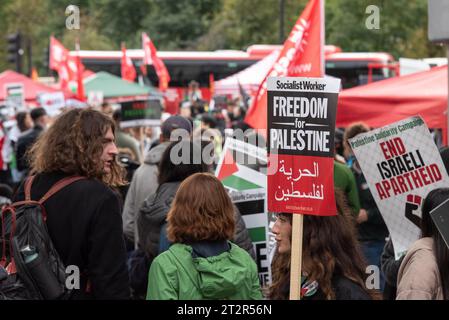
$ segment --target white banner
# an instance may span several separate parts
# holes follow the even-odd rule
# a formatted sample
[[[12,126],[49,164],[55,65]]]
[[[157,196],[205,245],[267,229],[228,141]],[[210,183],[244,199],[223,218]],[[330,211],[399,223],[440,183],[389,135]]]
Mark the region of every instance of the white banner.
[[[61,109],[65,107],[65,98],[63,93],[61,92],[55,92],[53,93],[42,93],[38,95],[38,100],[40,104],[46,111],[50,116],[54,116],[59,114],[61,111]]]
[[[420,234],[421,206],[424,199],[430,191],[436,188],[447,187],[449,183],[449,179],[438,150],[426,125],[420,117],[415,116],[357,136],[349,140],[350,145],[358,161],[379,209],[388,228],[394,245],[396,260],[403,256],[411,244],[419,238]]]
[[[14,111],[19,110],[25,108],[25,97],[24,88],[23,84],[19,83],[6,83],[4,87],[5,93],[5,103],[8,108],[14,109]]]
[[[104,95],[102,91],[90,91],[88,94],[88,99],[87,101],[90,106],[95,107],[100,107],[102,104],[104,100]]]

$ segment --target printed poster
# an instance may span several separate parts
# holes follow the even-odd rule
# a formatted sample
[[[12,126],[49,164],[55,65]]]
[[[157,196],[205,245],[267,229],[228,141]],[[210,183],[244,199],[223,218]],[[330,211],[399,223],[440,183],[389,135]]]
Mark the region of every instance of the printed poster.
[[[55,116],[59,114],[61,111],[61,109],[65,107],[65,98],[63,92],[55,92],[51,93],[42,93],[38,95],[38,100],[41,106],[42,107],[46,110],[47,114],[51,116]]]
[[[429,130],[421,117],[415,116],[357,136],[349,140],[350,145],[364,174],[377,205],[389,230],[394,246],[396,260],[402,256],[414,241],[420,237],[421,206],[428,193],[434,188],[448,187],[449,179],[437,147],[434,142]]]
[[[238,208],[244,220],[254,246],[256,257],[256,263],[258,267],[260,283],[264,286],[271,282],[271,271],[267,248],[268,218],[266,207],[266,179],[267,157],[266,150],[242,141],[227,137],[215,174],[228,191],[232,201]]]
[[[268,82],[268,142],[270,166],[268,176],[268,210],[272,212],[284,212],[328,216],[337,214],[335,202],[333,177],[335,124],[338,95],[340,88],[340,80],[332,78],[311,78],[269,77]]]
[[[160,126],[161,122],[161,117],[162,107],[161,103],[159,99],[152,99],[148,100],[144,100],[134,101],[125,102],[121,103],[121,107],[122,117],[120,125],[123,128],[143,126]]]
[[[6,96],[5,101],[7,107],[15,110],[19,110],[25,107],[25,97],[24,88],[23,84],[19,83],[8,83],[4,85],[4,89],[6,93],[5,96]]]

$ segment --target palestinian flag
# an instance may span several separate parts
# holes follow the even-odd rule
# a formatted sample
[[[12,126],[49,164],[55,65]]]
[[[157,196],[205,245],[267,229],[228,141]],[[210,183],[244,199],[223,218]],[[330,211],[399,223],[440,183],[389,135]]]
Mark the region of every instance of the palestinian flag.
[[[236,157],[239,153],[227,147],[221,166],[218,168],[216,176],[222,182],[225,187],[235,191],[240,191],[264,188],[266,187],[266,175],[258,171],[258,165],[250,164],[252,165],[236,163]],[[237,157],[237,159],[242,159],[244,158]]]

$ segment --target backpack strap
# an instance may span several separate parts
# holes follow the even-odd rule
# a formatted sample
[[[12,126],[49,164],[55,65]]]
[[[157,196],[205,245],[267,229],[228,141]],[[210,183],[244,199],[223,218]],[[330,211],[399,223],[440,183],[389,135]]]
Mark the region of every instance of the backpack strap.
[[[0,262],[0,266],[4,268],[8,274],[15,274],[17,270],[16,271],[16,266],[15,261],[13,255],[13,249],[12,242],[15,231],[16,225],[16,220],[15,209],[13,206],[4,207],[1,213],[2,215],[2,251],[3,249],[2,256]],[[9,240],[9,251],[11,259],[7,265],[6,250],[5,228],[4,224],[5,220],[4,218],[7,212],[9,212],[11,216],[11,228]]]
[[[61,180],[52,186],[38,202],[42,205],[46,200],[62,189],[71,184],[75,182],[87,178],[80,176],[71,176],[73,177],[68,177]]]
[[[31,176],[30,176],[26,179],[24,187],[25,197],[25,201],[31,201],[31,187],[35,177],[35,175]]]
[[[4,268],[6,267],[7,259],[6,254],[6,250],[5,227],[5,221],[4,217],[5,217],[7,211],[6,208],[8,207],[4,207],[1,213],[1,221],[2,231],[0,240],[2,241],[2,256],[0,259],[0,266]]]

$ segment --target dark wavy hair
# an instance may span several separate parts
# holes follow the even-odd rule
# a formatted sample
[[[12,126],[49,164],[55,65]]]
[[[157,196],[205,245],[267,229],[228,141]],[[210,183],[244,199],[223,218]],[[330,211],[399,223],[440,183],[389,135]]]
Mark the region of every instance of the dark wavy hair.
[[[303,250],[302,269],[308,271],[308,278],[313,281],[317,281],[326,299],[335,299],[335,293],[332,287],[332,279],[334,275],[341,275],[356,283],[374,298],[375,293],[366,289],[365,282],[367,277],[366,270],[366,263],[357,240],[356,228],[349,212],[341,212],[341,210],[348,210],[342,192],[336,189],[335,196],[339,213],[337,216],[324,217],[320,216],[304,215],[303,244]],[[290,269],[290,252],[282,254],[276,251],[272,265],[272,284],[269,289],[268,295],[269,299],[278,300],[289,299]],[[292,214],[280,213],[285,217],[292,223]]]
[[[358,123],[353,123],[350,125],[348,127],[345,131],[343,135],[343,141],[347,143],[348,143],[348,140],[362,133],[365,133],[371,130],[370,129],[365,123],[361,122],[356,122]]]
[[[29,151],[27,155],[31,168],[31,174],[46,173],[60,171],[72,175],[78,175],[100,180],[110,186],[119,186],[124,184],[124,170],[119,164],[114,161],[109,174],[105,174],[103,164],[100,160],[104,147],[104,136],[110,128],[115,134],[115,126],[113,121],[109,117],[98,111],[90,109],[73,109],[60,115],[49,129],[43,133]]]
[[[181,140],[170,144],[164,152],[159,163],[159,168],[158,181],[159,185],[169,182],[175,182],[182,181],[195,173],[204,172],[209,172],[212,170],[212,166],[207,164],[208,159],[204,159],[203,151],[206,146],[210,144],[210,142],[195,142],[189,139],[190,140]],[[182,158],[187,161],[176,164],[173,158],[176,157]],[[210,164],[214,155],[210,155]],[[196,156],[201,156],[198,160]]]
[[[206,240],[228,240],[233,238],[235,227],[234,209],[231,200],[222,184],[216,177],[209,173],[196,173],[183,181],[180,186],[173,201],[172,206],[167,216],[167,236],[170,241],[174,243],[189,243]]]
[[[343,135],[343,146],[344,152],[346,155],[349,151],[350,153],[351,147],[349,141],[349,139],[353,138],[358,135],[370,131],[370,128],[365,123],[361,122],[356,122],[358,123],[353,123],[347,127]]]
[[[426,197],[423,203],[422,209],[421,230],[421,237],[431,237],[433,240],[433,250],[437,263],[441,281],[444,300],[449,300],[449,250],[443,238],[434,223],[430,215],[430,212],[445,201],[449,199],[449,188],[437,188],[439,189],[432,190]]]
[[[17,125],[20,131],[23,132],[27,130],[28,129],[26,126],[25,121],[28,115],[29,115],[28,112],[24,111],[20,112],[19,111],[16,115]]]

